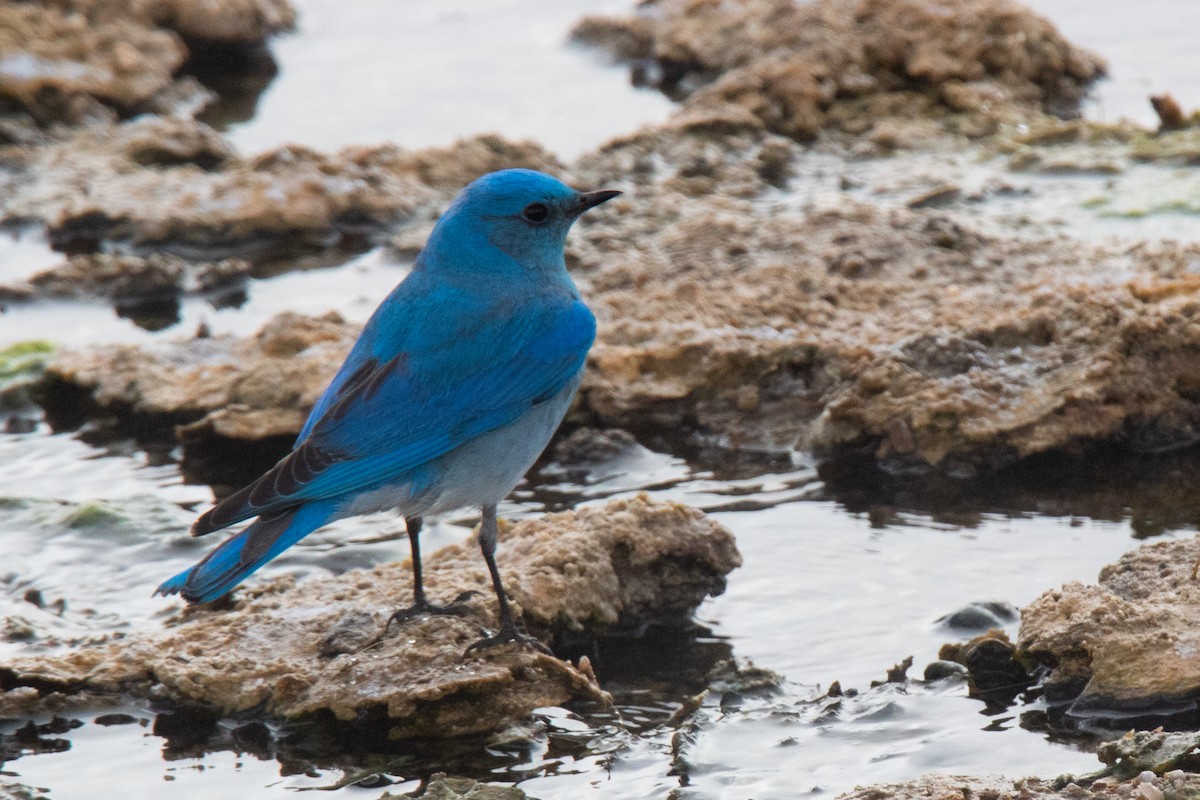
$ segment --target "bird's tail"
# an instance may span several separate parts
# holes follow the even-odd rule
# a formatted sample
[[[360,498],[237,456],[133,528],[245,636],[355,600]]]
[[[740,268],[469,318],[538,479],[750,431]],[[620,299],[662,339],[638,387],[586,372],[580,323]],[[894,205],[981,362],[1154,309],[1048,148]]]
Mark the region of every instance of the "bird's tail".
[[[164,582],[156,589],[155,594],[169,595],[178,593],[190,603],[204,603],[217,599],[230,591],[255,571],[305,536],[331,520],[333,509],[328,502],[312,502],[281,511],[269,516],[261,517],[244,530],[223,542],[198,563]]]

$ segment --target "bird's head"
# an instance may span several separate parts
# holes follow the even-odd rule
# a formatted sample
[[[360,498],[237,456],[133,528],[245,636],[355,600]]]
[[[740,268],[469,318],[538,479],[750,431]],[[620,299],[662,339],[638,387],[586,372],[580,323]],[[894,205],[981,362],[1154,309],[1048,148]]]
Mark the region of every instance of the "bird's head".
[[[462,245],[479,247],[485,241],[525,267],[537,270],[561,267],[564,243],[570,226],[584,212],[620,194],[613,190],[581,192],[548,175],[528,169],[509,169],[484,175],[467,186],[438,222],[427,249],[459,250]]]

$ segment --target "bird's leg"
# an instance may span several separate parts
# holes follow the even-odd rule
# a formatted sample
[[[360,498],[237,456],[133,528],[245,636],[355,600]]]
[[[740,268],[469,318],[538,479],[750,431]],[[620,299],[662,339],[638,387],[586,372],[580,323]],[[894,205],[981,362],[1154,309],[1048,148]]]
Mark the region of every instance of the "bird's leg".
[[[551,651],[537,639],[517,630],[494,556],[497,542],[498,528],[495,505],[482,506],[482,519],[478,538],[482,553],[489,569],[499,605],[500,627],[496,634],[475,642],[468,647],[465,654],[512,641],[550,655]]]
[[[468,591],[461,594],[450,604],[442,606],[431,603],[427,600],[424,590],[419,538],[422,525],[422,517],[405,517],[412,558],[414,604],[410,607],[398,610],[389,617],[387,627],[394,622],[402,623],[414,617],[428,615],[463,616],[469,612],[469,607],[465,601],[477,593]]]

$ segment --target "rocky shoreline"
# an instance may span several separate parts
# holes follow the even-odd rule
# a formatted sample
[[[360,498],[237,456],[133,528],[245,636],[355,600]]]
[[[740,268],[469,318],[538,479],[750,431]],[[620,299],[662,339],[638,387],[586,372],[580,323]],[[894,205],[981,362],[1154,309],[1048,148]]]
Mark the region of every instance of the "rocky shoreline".
[[[64,256],[61,265],[0,287],[0,302],[10,306],[83,298],[117,307],[243,287],[295,254],[374,246],[410,259],[449,197],[476,175],[513,165],[550,170],[581,186],[613,186],[627,193],[578,226],[567,257],[601,328],[571,422],[721,448],[861,459],[890,476],[976,481],[1043,457],[1075,459],[1102,449],[1127,453],[1185,448],[1200,439],[1200,244],[1084,239],[976,220],[971,194],[952,184],[926,186],[898,207],[864,201],[847,178],[834,201],[796,202],[806,157],[814,153],[841,163],[879,158],[903,171],[906,154],[946,151],[996,160],[1008,174],[1121,174],[1134,165],[1165,169],[1200,164],[1200,122],[1179,113],[1160,132],[1072,119],[1104,60],[1066,41],[1047,21],[1010,0],[824,2],[656,0],[629,18],[585,18],[573,35],[631,65],[635,79],[680,101],[675,115],[565,163],[536,143],[482,136],[427,150],[364,146],[326,154],[296,145],[247,156],[194,116],[210,94],[188,70],[215,48],[255,49],[296,22],[285,0],[41,1],[0,7],[0,226],[39,231]],[[375,638],[386,612],[373,591],[405,592],[406,568],[395,563],[296,586],[280,580],[249,591],[228,608],[181,613],[161,626],[63,654],[35,654],[0,664],[0,715],[20,716],[119,695],[231,713],[257,709],[272,717],[379,718],[392,736],[450,736],[493,730],[548,704],[606,701],[591,669],[525,650],[463,660],[462,648],[493,620],[490,602],[473,601],[471,618],[411,622],[411,639]],[[345,318],[285,312],[248,337],[188,332],[172,341],[59,349],[32,342],[0,370],[5,407],[35,402],[56,429],[108,424],[142,443],[178,445],[184,474],[223,490],[285,451],[358,331]],[[1073,584],[1048,592],[1025,609],[1010,661],[1072,721],[1195,722],[1200,683],[1196,574],[1200,545],[1177,541],[1144,546],[1104,571],[1097,586]],[[513,526],[502,545],[513,594],[532,630],[548,638],[681,623],[740,561],[730,533],[695,510],[638,498]],[[846,800],[915,797],[1186,797],[1199,793],[1191,744],[1144,732],[1100,751],[1112,770],[1077,782],[939,777],[848,792]],[[429,579],[449,596],[486,585],[482,566],[469,544],[433,555]],[[1139,212],[1125,200],[1088,200],[1116,214]],[[438,787],[424,796],[480,796],[473,787]],[[1152,764],[1133,753],[1175,752]]]

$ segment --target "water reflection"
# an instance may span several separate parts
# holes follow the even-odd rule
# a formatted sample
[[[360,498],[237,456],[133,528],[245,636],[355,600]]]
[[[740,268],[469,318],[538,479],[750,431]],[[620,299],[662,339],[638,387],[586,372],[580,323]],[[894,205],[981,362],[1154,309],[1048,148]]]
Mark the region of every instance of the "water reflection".
[[[1075,455],[1054,454],[1034,457],[984,480],[963,482],[932,476],[909,478],[891,476],[875,468],[870,458],[846,459],[822,463],[818,472],[825,489],[820,496],[840,502],[850,512],[868,514],[877,527],[909,523],[907,515],[916,514],[952,526],[977,527],[996,514],[1011,516],[1041,515],[1129,523],[1136,538],[1143,539],[1200,525],[1200,498],[1192,488],[1200,478],[1200,447],[1164,453],[1134,453],[1121,447],[1096,447]]]
[[[193,42],[189,46],[189,58],[182,68],[182,74],[193,76],[205,87],[215,94],[215,99],[206,105],[197,118],[219,130],[226,130],[230,125],[247,122],[255,117],[262,94],[279,73],[279,67],[270,50],[262,46],[249,47],[211,43],[207,45]]]

